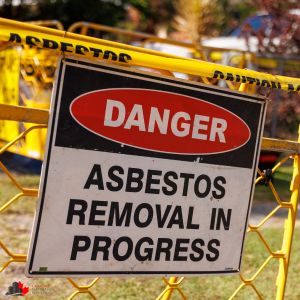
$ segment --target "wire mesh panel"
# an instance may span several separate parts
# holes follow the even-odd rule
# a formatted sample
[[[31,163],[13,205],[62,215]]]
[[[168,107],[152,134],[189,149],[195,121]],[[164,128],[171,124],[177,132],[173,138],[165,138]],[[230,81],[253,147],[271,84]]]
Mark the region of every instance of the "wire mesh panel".
[[[286,298],[295,299],[300,296],[295,294],[287,281],[289,265],[293,276],[298,273],[293,268],[299,264],[298,260],[291,263],[291,247],[295,229],[299,188],[299,164],[300,143],[280,140],[263,139],[262,148],[281,152],[280,160],[272,169],[258,170],[252,214],[247,232],[242,268],[240,275],[221,277],[194,277],[146,278],[142,277],[122,278],[58,279],[54,278],[28,279],[24,277],[24,266],[27,259],[27,250],[39,187],[39,175],[31,176],[17,173],[5,158],[5,154],[10,153],[16,154],[15,147],[27,140],[38,131],[47,129],[48,111],[46,110],[0,105],[0,118],[9,122],[26,123],[30,124],[20,128],[9,141],[2,141],[0,152],[0,223],[0,268],[1,272],[0,285],[4,287],[3,294],[9,294],[15,288],[22,293],[30,295],[30,299],[40,299],[44,297],[52,299],[185,299],[283,299],[287,284]],[[229,77],[218,73],[215,79],[208,78],[204,72],[198,75],[207,83],[213,83],[218,79],[229,79],[230,88],[244,90],[248,87],[235,79],[234,84]],[[45,70],[38,67],[37,71],[40,77],[38,83],[48,84],[49,76],[42,74]],[[171,68],[166,62],[165,71],[158,71],[168,73]],[[158,68],[158,64],[153,64],[154,68]],[[74,39],[74,43],[79,40]],[[151,66],[150,62],[147,67]]]

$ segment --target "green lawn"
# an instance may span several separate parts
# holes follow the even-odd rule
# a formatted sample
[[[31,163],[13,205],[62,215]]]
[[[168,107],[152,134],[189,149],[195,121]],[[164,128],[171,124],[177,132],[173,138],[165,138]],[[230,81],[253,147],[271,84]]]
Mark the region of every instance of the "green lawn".
[[[22,197],[1,214],[0,223],[0,233],[1,241],[8,245],[11,250],[17,253],[26,253],[35,209],[36,199],[29,197]],[[100,279],[91,290],[100,299],[155,299],[165,287],[161,278],[148,278],[112,278]],[[67,299],[75,290],[66,279],[29,279],[24,276],[24,263],[12,263],[5,271],[0,274],[0,294],[4,295],[9,285],[14,281],[21,281],[31,289],[29,299]],[[239,285],[241,282],[238,276],[212,277],[186,277],[181,285],[184,295],[189,299],[227,299]],[[245,249],[242,270],[246,278],[250,278],[268,255],[265,248],[255,233],[251,233],[246,235]],[[286,299],[300,299],[300,292],[298,280],[300,273],[300,227],[296,227],[295,237],[294,241],[286,293]],[[255,285],[262,294],[264,299],[275,299],[276,291],[276,279],[278,268],[278,261],[273,259],[264,271],[255,281]],[[284,200],[288,200],[289,194],[288,188],[291,175],[291,166],[280,169],[274,177],[274,183],[279,194]],[[274,226],[268,226],[261,231],[273,251],[280,248],[282,239],[283,227]],[[0,205],[2,205],[18,192],[4,174],[0,174]],[[274,197],[264,185],[259,185],[255,192],[255,201],[274,201]],[[35,176],[17,176],[22,185],[32,188],[38,187],[39,178]],[[250,287],[242,290],[236,299],[258,299]],[[0,250],[0,267],[9,258]],[[82,294],[74,299],[91,299],[88,295]],[[179,293],[175,290],[172,299],[181,299]],[[80,282],[90,282],[81,278]]]

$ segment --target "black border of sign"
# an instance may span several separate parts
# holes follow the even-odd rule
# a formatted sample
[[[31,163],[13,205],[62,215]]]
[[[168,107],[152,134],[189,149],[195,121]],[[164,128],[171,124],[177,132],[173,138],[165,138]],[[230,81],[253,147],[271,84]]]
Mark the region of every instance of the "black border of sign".
[[[60,89],[62,83],[61,78],[63,69],[67,64],[69,62],[74,64],[80,64],[81,66],[98,68],[130,74],[150,79],[160,80],[168,83],[172,83],[176,82],[183,85],[200,88],[210,91],[214,91],[218,90],[222,93],[229,95],[235,95],[241,98],[250,99],[262,102],[261,111],[261,117],[259,121],[259,126],[256,139],[257,148],[253,161],[257,163],[255,164],[253,170],[252,182],[254,182],[258,161],[258,157],[261,141],[257,140],[262,134],[262,128],[264,123],[264,119],[266,111],[266,102],[263,97],[247,95],[235,91],[219,88],[217,87],[211,88],[202,84],[193,84],[189,82],[178,79],[170,79],[165,76],[154,76],[141,72],[140,74],[137,70],[133,71],[118,67],[110,67],[106,65],[98,63],[92,63],[82,60],[67,58],[62,58],[59,67],[57,79],[57,85],[55,88],[54,102],[51,119],[51,131],[49,135],[48,148],[45,167],[44,180],[41,182],[40,189],[42,188],[42,192],[40,196],[40,205],[36,216],[37,220],[34,228],[37,229],[32,234],[33,242],[32,247],[29,251],[30,260],[26,267],[27,274],[28,276],[37,275],[37,277],[43,277],[49,275],[61,275],[61,277],[86,275],[154,275],[152,274],[161,275],[189,275],[222,274],[232,274],[239,273],[244,245],[245,237],[250,210],[250,205],[253,197],[254,187],[252,187],[248,203],[246,223],[244,227],[243,238],[240,257],[239,266],[238,270],[210,271],[170,271],[166,272],[158,271],[134,271],[130,272],[122,271],[104,271],[100,272],[94,271],[88,271],[80,272],[76,271],[72,272],[56,271],[58,272],[48,271],[39,272],[35,271],[31,271],[33,263],[38,237],[44,202],[49,167],[50,157],[52,146],[54,129],[58,121],[57,114],[58,101]]]

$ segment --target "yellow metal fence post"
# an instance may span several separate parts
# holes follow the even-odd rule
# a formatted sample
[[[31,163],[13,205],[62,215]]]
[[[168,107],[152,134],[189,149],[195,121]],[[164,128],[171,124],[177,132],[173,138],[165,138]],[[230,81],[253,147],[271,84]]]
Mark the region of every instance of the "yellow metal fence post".
[[[298,201],[300,184],[300,157],[299,153],[294,156],[293,178],[292,178],[290,190],[291,190],[291,196],[290,201],[291,207],[289,210],[288,217],[285,224],[283,240],[282,249],[281,251],[284,253],[284,258],[280,260],[279,267],[279,271],[277,279],[277,291],[276,300],[280,300],[284,299],[285,290],[286,286],[291,250],[294,231],[297,212]],[[298,142],[300,142],[300,124],[298,132],[299,133]]]

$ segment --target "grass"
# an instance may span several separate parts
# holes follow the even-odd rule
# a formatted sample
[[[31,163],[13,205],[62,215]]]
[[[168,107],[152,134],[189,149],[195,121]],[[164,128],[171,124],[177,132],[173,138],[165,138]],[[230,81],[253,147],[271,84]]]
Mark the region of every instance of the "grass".
[[[0,207],[6,203],[12,197],[21,192],[12,181],[5,174],[0,172]],[[36,197],[22,197],[15,201],[13,205],[9,206],[6,211],[9,213],[21,213],[19,212],[33,214],[35,210],[37,199]],[[24,175],[14,174],[14,176],[22,187],[27,188],[37,189],[39,185],[39,176],[35,175]]]
[[[14,253],[26,253],[31,229],[36,202],[36,198],[30,197],[22,197],[5,210],[0,219],[0,238]],[[146,278],[142,277],[134,278],[115,278],[101,278],[90,290],[101,299],[118,300],[155,299],[164,288],[164,283],[161,278]],[[50,278],[44,279],[29,279],[24,276],[24,263],[13,263],[0,274],[0,295],[4,294],[13,281],[21,281],[30,288],[29,298],[34,300],[43,299],[67,299],[76,289],[65,279]],[[206,276],[204,277],[186,277],[180,286],[185,296],[189,299],[228,299],[233,292],[241,283],[239,276]],[[249,233],[246,237],[242,271],[245,277],[249,278],[253,275],[268,256],[268,252],[256,233]],[[298,279],[300,275],[300,242],[297,238],[300,234],[300,226],[296,228],[285,299],[300,299],[300,291],[298,287]],[[278,260],[273,259],[255,281],[255,285],[261,293],[264,299],[275,299],[276,291],[276,278],[278,270]],[[291,166],[279,168],[274,177],[274,183],[279,194],[284,200],[288,200],[289,194],[288,188],[291,177]],[[280,249],[283,235],[283,227],[277,227],[268,226],[261,231],[273,251]],[[4,174],[0,174],[0,207],[19,191]],[[254,201],[274,201],[274,197],[264,185],[259,185],[255,191]],[[39,183],[39,176],[17,175],[18,180],[24,187],[37,188]],[[256,295],[249,286],[241,290],[236,299],[257,299]],[[0,266],[10,258],[0,249]],[[74,299],[92,299],[86,294],[80,294]],[[179,292],[175,290],[171,299],[181,299]],[[91,279],[79,279],[75,281],[86,285]]]

